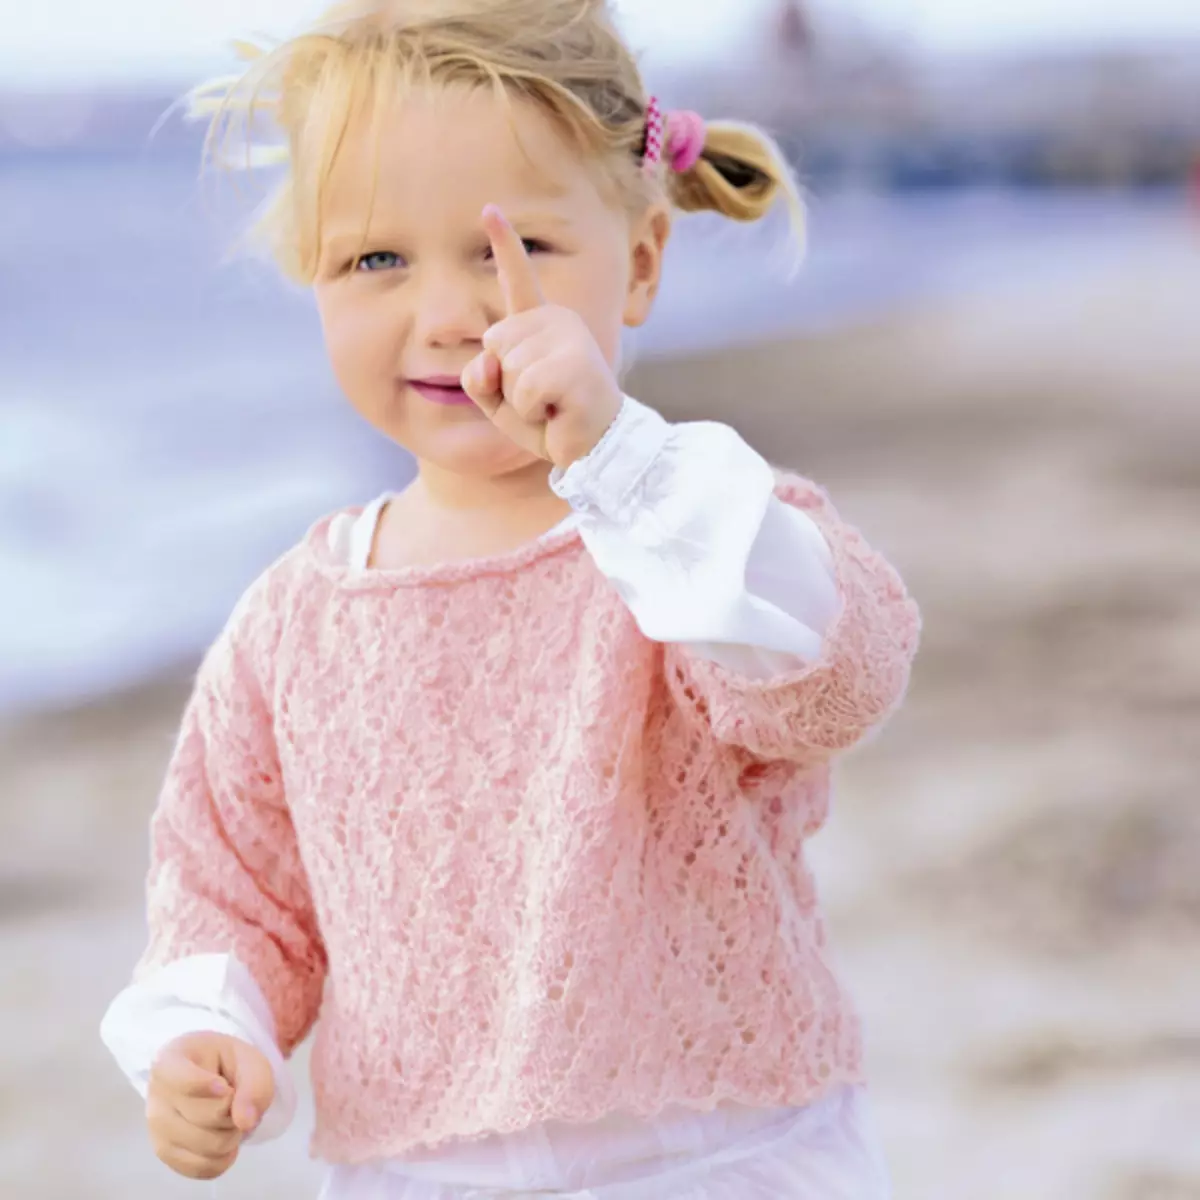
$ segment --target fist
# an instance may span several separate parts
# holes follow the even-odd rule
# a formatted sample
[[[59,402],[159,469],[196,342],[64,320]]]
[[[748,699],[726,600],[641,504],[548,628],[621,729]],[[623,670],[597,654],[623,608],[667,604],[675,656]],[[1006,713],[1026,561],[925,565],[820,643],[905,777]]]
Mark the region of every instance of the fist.
[[[483,216],[504,296],[506,317],[488,330],[483,339],[483,351],[463,370],[462,385],[467,394],[509,439],[563,470],[592,451],[618,416],[623,397],[612,370],[586,323],[574,310],[546,303],[525,245],[499,210],[489,205]]]
[[[157,1157],[178,1174],[193,1180],[213,1180],[226,1173],[237,1159],[244,1138],[254,1131],[273,1101],[275,1092],[273,1072],[269,1061],[255,1047],[230,1036],[213,1033],[193,1033],[177,1039],[164,1048],[151,1070],[146,1112],[149,1135]]]

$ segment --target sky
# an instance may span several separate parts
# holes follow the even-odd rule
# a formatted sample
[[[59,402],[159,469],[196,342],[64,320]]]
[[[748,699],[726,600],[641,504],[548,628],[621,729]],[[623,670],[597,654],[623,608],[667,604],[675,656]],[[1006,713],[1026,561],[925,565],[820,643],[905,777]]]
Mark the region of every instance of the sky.
[[[224,61],[223,48],[231,37],[259,31],[283,34],[327,7],[326,0],[34,0],[6,0],[0,20],[0,81],[10,84],[86,83],[179,78]],[[824,0],[826,7],[846,7],[899,32],[934,51],[956,51],[1149,36],[1200,35],[1200,0]],[[719,57],[732,32],[758,4],[770,10],[771,0],[615,0],[631,37],[658,63]]]

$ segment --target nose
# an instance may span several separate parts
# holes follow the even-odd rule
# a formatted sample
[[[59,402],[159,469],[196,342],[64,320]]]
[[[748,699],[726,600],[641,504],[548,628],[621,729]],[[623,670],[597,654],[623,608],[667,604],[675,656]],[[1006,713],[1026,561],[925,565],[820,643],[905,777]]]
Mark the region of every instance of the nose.
[[[487,292],[482,280],[476,280],[468,271],[458,271],[444,267],[430,267],[420,273],[410,293],[415,309],[412,319],[415,338],[420,344],[432,348],[444,349],[465,346],[480,347],[484,334],[494,320],[489,311]]]

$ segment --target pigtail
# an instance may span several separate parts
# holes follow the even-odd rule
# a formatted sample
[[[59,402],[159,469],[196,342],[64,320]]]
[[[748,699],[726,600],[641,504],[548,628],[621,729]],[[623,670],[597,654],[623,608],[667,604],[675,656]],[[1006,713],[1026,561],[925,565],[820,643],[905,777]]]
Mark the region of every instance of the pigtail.
[[[782,197],[787,203],[794,232],[802,242],[806,224],[803,201],[794,173],[775,141],[755,126],[732,122],[716,122],[706,125],[704,148],[694,166],[682,173],[668,172],[667,183],[670,199],[677,208],[687,212],[711,211],[740,222],[753,222],[764,218]]]

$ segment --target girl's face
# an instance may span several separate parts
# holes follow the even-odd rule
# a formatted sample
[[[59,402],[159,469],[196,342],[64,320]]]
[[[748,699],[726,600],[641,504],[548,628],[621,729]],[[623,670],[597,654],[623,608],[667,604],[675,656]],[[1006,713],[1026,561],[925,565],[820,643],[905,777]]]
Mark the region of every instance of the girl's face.
[[[617,365],[622,327],[640,325],[647,317],[655,294],[670,220],[664,205],[634,218],[608,200],[547,116],[526,102],[501,103],[486,90],[441,89],[415,94],[373,124],[368,118],[351,125],[328,182],[315,293],[333,370],[350,403],[376,428],[424,461],[456,474],[493,478],[524,469],[536,461],[501,434],[474,405],[446,406],[413,383],[455,377],[480,350],[484,333],[506,314],[482,219],[485,204],[497,204],[526,243],[548,303],[570,307],[583,317],[610,364]]]

